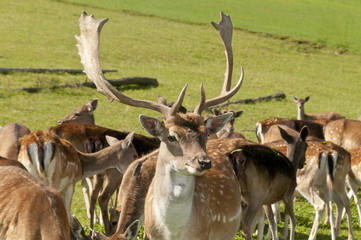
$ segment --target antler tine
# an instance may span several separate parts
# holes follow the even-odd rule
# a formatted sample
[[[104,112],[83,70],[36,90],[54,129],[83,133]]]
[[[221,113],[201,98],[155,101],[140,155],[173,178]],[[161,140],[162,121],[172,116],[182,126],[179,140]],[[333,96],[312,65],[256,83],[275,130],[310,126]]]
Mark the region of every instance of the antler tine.
[[[231,85],[233,66],[233,61],[232,40],[233,26],[229,15],[225,15],[222,11],[221,14],[221,20],[219,24],[215,23],[216,22],[211,22],[212,24],[218,32],[222,39],[225,48],[225,52],[227,61],[227,68],[225,73],[225,77],[222,90],[219,96],[205,101],[205,95],[202,91],[204,91],[203,86],[201,89],[202,98],[200,102],[197,106],[194,111],[196,113],[201,114],[203,110],[207,108],[221,103],[226,101],[236,94],[242,85],[244,73],[243,66],[241,72],[241,76],[236,86],[231,90]]]
[[[167,118],[175,113],[173,109],[165,105],[155,102],[131,98],[121,93],[110,84],[103,74],[101,69],[99,57],[99,53],[100,33],[103,26],[108,20],[106,17],[106,19],[96,20],[93,15],[88,16],[84,11],[80,17],[79,22],[80,32],[80,36],[75,36],[78,43],[77,45],[83,66],[84,66],[84,71],[89,79],[93,81],[96,86],[98,92],[103,94],[111,101],[115,100],[122,103],[132,106],[145,108],[157,111],[163,114],[164,117]],[[177,101],[182,101],[184,96],[186,87],[185,85]],[[180,106],[182,102],[179,103]]]
[[[212,21],[211,23],[218,32],[222,39],[225,48],[225,52],[227,61],[227,66],[225,74],[224,84],[222,89],[222,93],[229,91],[231,87],[231,83],[233,68],[233,55],[232,44],[233,26],[230,17],[230,15],[226,15],[222,12],[220,13],[221,17],[221,20],[219,24],[216,23]]]

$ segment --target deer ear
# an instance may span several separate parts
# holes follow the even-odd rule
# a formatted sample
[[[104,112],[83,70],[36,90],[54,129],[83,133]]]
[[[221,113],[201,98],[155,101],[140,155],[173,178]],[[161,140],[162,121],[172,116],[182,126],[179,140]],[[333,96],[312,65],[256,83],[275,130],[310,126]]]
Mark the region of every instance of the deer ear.
[[[291,94],[292,99],[293,99],[296,103],[298,99],[292,95]]]
[[[91,113],[95,110],[96,110],[98,102],[98,101],[97,99],[93,99],[89,101],[86,105],[88,108],[89,113]]]
[[[234,112],[234,116],[233,114],[234,118],[237,118],[241,116],[244,111],[242,110]]]
[[[125,239],[128,240],[135,240],[137,237],[138,232],[139,228],[139,222],[140,221],[136,220],[126,229],[125,235]]]
[[[305,102],[307,102],[310,98],[310,96],[308,96],[305,98]]]
[[[140,115],[139,118],[140,122],[145,129],[146,129],[148,133],[155,137],[160,137],[162,134],[163,130],[161,122],[158,119],[150,117],[144,115]]]
[[[300,134],[300,136],[302,141],[306,141],[306,139],[308,135],[309,131],[308,132],[308,128],[309,127],[305,126],[301,129]]]
[[[135,131],[134,131],[130,133],[129,133],[124,140],[122,144],[122,146],[124,149],[129,147],[130,143],[131,144],[134,137]]]
[[[291,143],[295,140],[281,127],[277,125],[278,128],[282,137],[286,142],[290,144]]]
[[[114,145],[120,141],[121,140],[119,140],[116,138],[112,136],[108,135],[105,136],[106,140],[110,146]]]
[[[206,130],[207,128],[207,134],[210,135],[214,134],[221,130],[225,125],[231,118],[233,115],[233,113],[231,112],[225,114],[216,116],[217,117],[212,117],[208,118],[205,122]]]

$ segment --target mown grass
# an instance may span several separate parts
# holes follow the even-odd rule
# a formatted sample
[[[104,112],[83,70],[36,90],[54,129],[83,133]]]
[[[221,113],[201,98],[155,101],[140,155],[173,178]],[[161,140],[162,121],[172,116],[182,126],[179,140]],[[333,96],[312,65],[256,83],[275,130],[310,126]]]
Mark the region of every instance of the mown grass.
[[[137,12],[124,11],[109,5],[110,0],[101,7],[58,1],[35,0],[33,1],[13,1],[0,8],[0,67],[81,68],[74,35],[79,33],[77,21],[83,9],[101,19],[109,16],[110,20],[104,27],[101,39],[101,61],[103,69],[119,69],[118,73],[106,73],[107,78],[135,76],[156,77],[159,83],[159,87],[133,86],[120,88],[126,95],[155,101],[160,94],[173,102],[185,83],[189,85],[184,103],[187,108],[192,109],[199,101],[199,85],[203,82],[208,98],[219,94],[225,66],[223,47],[218,35],[210,24],[202,24],[211,21],[219,22],[219,9],[198,11],[199,15],[205,14],[199,24],[192,24],[190,19],[171,20],[162,15],[158,17]],[[275,37],[264,34],[256,34],[237,29],[233,33],[234,63],[234,83],[240,74],[240,66],[245,68],[245,79],[242,88],[232,100],[263,96],[282,91],[286,93],[286,99],[252,104],[239,104],[232,107],[246,111],[236,123],[236,130],[248,129],[253,130],[257,121],[275,116],[282,117],[296,117],[296,107],[289,94],[299,97],[312,96],[305,110],[311,112],[337,111],[350,118],[355,118],[361,113],[359,95],[361,88],[359,78],[361,74],[361,55],[351,51],[345,51],[314,42],[306,42],[288,38]],[[0,126],[12,122],[19,122],[28,126],[31,130],[46,129],[56,124],[57,120],[92,98],[99,98],[99,104],[95,114],[98,125],[123,130],[135,130],[139,133],[146,134],[137,121],[139,114],[158,115],[150,111],[112,103],[93,89],[83,87],[52,90],[50,88],[55,85],[85,81],[85,75],[55,74],[34,74],[13,73],[0,76]],[[307,239],[311,228],[314,211],[306,201],[300,199],[295,205],[298,220],[296,239]],[[79,186],[73,200],[73,211],[80,219],[83,225],[87,226],[84,204]],[[355,238],[361,238],[361,232],[358,225],[356,208],[353,204],[353,222]],[[19,87],[36,87],[41,85],[45,89],[35,93],[10,90]],[[329,239],[329,226],[320,226],[318,239]],[[340,239],[347,239],[347,226],[343,223]],[[255,140],[254,132],[244,132],[249,139]],[[163,12],[171,12],[172,5],[165,5]],[[237,19],[239,14],[232,14],[234,8],[230,9],[231,17]]]
[[[233,22],[235,26],[252,31],[285,36],[290,36],[294,38],[314,41],[336,47],[350,49],[361,52],[361,42],[356,40],[361,38],[361,3],[357,0],[321,0],[317,1],[307,0],[243,0],[205,1],[207,0],[195,1],[187,0],[177,1],[155,0],[151,1],[131,0],[114,1],[86,0],[67,0],[71,2],[85,4],[113,9],[124,9],[162,17],[172,19],[195,23],[209,23],[210,19],[216,19],[218,11],[222,10],[233,16]]]

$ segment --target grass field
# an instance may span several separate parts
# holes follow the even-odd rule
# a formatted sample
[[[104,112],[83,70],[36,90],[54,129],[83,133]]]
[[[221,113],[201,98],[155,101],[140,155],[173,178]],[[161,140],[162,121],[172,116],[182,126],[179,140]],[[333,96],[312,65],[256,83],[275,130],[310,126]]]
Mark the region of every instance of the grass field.
[[[217,12],[221,10],[233,16],[233,22],[236,27],[252,31],[291,37],[303,40],[310,40],[336,47],[350,49],[361,52],[361,42],[356,40],[361,38],[361,23],[359,20],[361,17],[361,2],[357,0],[351,0],[347,1],[343,0],[321,0],[317,1],[305,0],[245,0],[239,1],[235,0],[213,1],[195,1],[187,0],[177,1],[155,0],[151,1],[131,0],[114,1],[86,0],[67,0],[71,2],[114,9],[123,9],[161,17],[171,19],[194,23],[208,24],[210,20],[217,18]]]
[[[121,1],[124,6],[115,1],[108,1],[100,6],[98,2],[87,1],[87,5],[62,1],[35,0],[31,1],[10,1],[0,4],[0,67],[67,68],[83,68],[79,62],[74,35],[79,33],[78,19],[83,9],[99,18],[109,17],[110,21],[104,26],[101,39],[101,61],[103,69],[118,69],[117,73],[105,74],[109,78],[144,76],[157,78],[159,87],[133,86],[119,88],[127,95],[138,98],[156,100],[160,93],[171,102],[187,82],[189,85],[184,103],[190,110],[199,102],[199,85],[203,82],[208,97],[218,95],[225,68],[225,60],[222,43],[209,21],[219,21],[219,9],[223,10],[234,19],[235,26],[255,31],[276,34],[270,35],[236,29],[233,34],[234,62],[234,78],[239,78],[241,65],[245,70],[245,79],[242,88],[232,100],[269,95],[281,91],[287,95],[286,99],[252,104],[239,104],[231,107],[245,111],[235,128],[253,130],[257,121],[271,117],[296,117],[296,107],[290,96],[302,97],[312,95],[305,112],[336,111],[350,118],[356,118],[361,112],[359,95],[361,88],[359,79],[361,75],[359,47],[353,47],[360,43],[358,35],[344,35],[347,40],[347,44],[327,36],[319,37],[317,27],[298,27],[296,36],[293,32],[295,28],[287,18],[280,15],[278,20],[261,12],[269,9],[271,13],[276,6],[291,16],[297,5],[312,6],[321,3],[332,12],[336,5],[346,8],[345,1],[320,1],[316,3],[309,1],[288,1],[294,8],[286,8],[285,1],[243,1],[240,5],[232,5],[236,1],[224,1],[225,6],[229,3],[228,8],[208,1],[169,3],[158,1],[145,2],[135,1]],[[110,103],[94,89],[82,87],[51,90],[52,86],[86,81],[85,75],[9,73],[0,75],[0,126],[12,122],[19,122],[28,126],[31,130],[46,129],[56,124],[57,120],[92,98],[99,98],[99,104],[95,114],[96,120],[99,125],[122,130],[135,130],[142,134],[147,134],[137,121],[139,113],[155,116],[151,111],[133,108],[116,103]],[[314,211],[306,201],[300,199],[295,205],[298,222],[296,239],[307,239],[311,228]],[[73,203],[73,211],[80,219],[83,225],[88,225],[81,193],[78,187]],[[340,26],[347,23],[336,19],[326,12],[318,15],[306,11],[305,19],[310,20],[316,16],[325,18],[329,22],[336,21]],[[353,204],[353,225],[356,240],[361,238],[356,209]],[[358,14],[357,1],[348,1],[352,10],[344,14],[352,19]],[[318,239],[329,239],[329,225],[321,226],[318,232]],[[41,91],[34,93],[11,90],[17,87],[44,87]],[[352,27],[343,29],[359,35],[358,22],[349,21]],[[347,239],[347,227],[343,222],[340,239]],[[254,132],[244,132],[249,139],[255,140]],[[336,26],[332,25],[326,29],[330,32],[336,31]],[[237,11],[243,11],[257,19],[258,23],[250,17]],[[257,2],[264,4],[257,9]],[[193,10],[189,13],[185,13],[188,8]]]

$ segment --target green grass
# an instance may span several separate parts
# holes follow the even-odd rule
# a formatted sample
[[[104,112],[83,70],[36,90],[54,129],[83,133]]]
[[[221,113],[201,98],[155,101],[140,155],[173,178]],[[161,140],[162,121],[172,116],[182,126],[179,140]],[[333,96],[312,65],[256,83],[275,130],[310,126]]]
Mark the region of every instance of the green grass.
[[[173,102],[184,85],[189,84],[184,103],[190,110],[199,102],[199,87],[202,82],[205,86],[207,97],[212,97],[219,94],[225,68],[225,60],[222,43],[209,21],[219,21],[219,9],[223,10],[233,18],[236,26],[247,25],[241,21],[245,14],[238,14],[237,6],[226,8],[219,7],[218,3],[187,2],[192,13],[186,14],[182,1],[179,6],[167,5],[162,12],[144,12],[139,1],[133,1],[133,8],[123,7],[133,11],[123,11],[121,5],[110,5],[116,1],[107,1],[103,6],[74,4],[62,1],[33,0],[35,1],[8,1],[5,7],[0,7],[0,67],[69,68],[83,68],[79,62],[74,35],[79,33],[78,19],[82,10],[101,18],[109,17],[110,21],[104,26],[101,39],[101,61],[103,69],[118,69],[119,73],[106,73],[107,78],[138,76],[155,77],[161,85],[157,87],[133,86],[120,88],[127,96],[156,101],[158,95],[162,95]],[[296,117],[296,107],[289,94],[299,97],[312,96],[306,107],[306,112],[317,112],[336,111],[350,118],[356,118],[361,112],[359,95],[361,88],[359,78],[361,74],[361,55],[351,50],[345,51],[316,42],[299,41],[298,39],[314,39],[305,35],[294,38],[272,36],[236,29],[233,34],[234,62],[234,83],[240,74],[240,66],[245,68],[245,79],[241,89],[232,100],[263,96],[282,91],[286,93],[286,99],[252,104],[240,104],[232,106],[236,109],[244,109],[244,114],[236,123],[235,130],[254,129],[257,121],[276,116],[281,117]],[[57,120],[92,98],[99,98],[98,108],[95,113],[96,121],[99,125],[121,130],[131,130],[136,129],[137,133],[147,134],[137,121],[139,114],[158,115],[150,111],[131,107],[115,103],[111,103],[94,89],[81,87],[50,90],[53,85],[86,81],[85,75],[53,74],[34,74],[12,73],[0,76],[0,126],[12,122],[19,122],[28,126],[31,130],[46,129],[56,124]],[[296,239],[306,239],[311,229],[314,210],[308,203],[300,199],[295,205],[298,222],[296,229]],[[86,219],[85,206],[78,186],[73,203],[73,211],[85,226],[89,225]],[[262,12],[257,10],[256,0],[252,4],[242,0],[242,11],[256,12],[266,18]],[[353,225],[356,240],[361,238],[361,232],[358,226],[356,209],[353,204]],[[45,90],[35,93],[10,90],[14,88],[43,86]],[[320,226],[318,239],[329,239],[329,226]],[[148,4],[153,3],[151,10],[161,9],[161,1],[144,2],[144,10]],[[262,26],[276,24],[253,13]],[[347,226],[343,223],[340,239],[347,239]],[[260,30],[251,28],[255,31],[268,32],[279,35],[292,35],[284,32],[276,33],[266,29]],[[353,44],[360,41],[358,36],[348,36]],[[249,139],[255,140],[254,132],[244,132]],[[350,5],[357,14],[356,1],[350,1]],[[311,12],[304,19],[311,19],[317,15]],[[334,1],[324,6],[330,8],[338,2]],[[312,6],[317,3],[307,1],[302,3]],[[285,27],[290,31],[296,29],[290,25]],[[261,5],[266,9],[277,6]],[[308,33],[320,39],[313,31]],[[130,6],[132,2],[122,1]],[[288,1],[292,4],[296,5],[296,1]],[[305,31],[300,26],[299,33]],[[323,43],[331,41],[328,37]],[[347,13],[351,18],[354,13]],[[293,11],[290,7],[289,14]]]
[[[351,49],[355,51],[361,52],[361,42],[357,40],[361,38],[361,3],[359,0],[321,0],[317,1],[307,0],[241,0],[207,1],[203,0],[199,1],[184,0],[178,1],[156,0],[149,1],[133,0],[112,1],[88,0],[69,0],[70,2],[102,7],[115,10],[118,9],[124,9],[165,18],[195,23],[209,24],[210,19],[215,19],[220,10],[232,15],[234,26],[252,31],[285,36],[290,36],[294,38],[315,41],[341,48]]]

